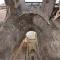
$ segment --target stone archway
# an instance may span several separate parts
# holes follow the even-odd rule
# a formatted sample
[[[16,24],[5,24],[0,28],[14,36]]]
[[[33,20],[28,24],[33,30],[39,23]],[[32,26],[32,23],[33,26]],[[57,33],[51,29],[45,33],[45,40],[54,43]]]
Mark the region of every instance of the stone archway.
[[[0,44],[1,44],[3,45],[0,45],[1,49],[0,48],[1,53],[2,51],[1,56],[5,57],[0,59],[7,60],[8,60],[12,57],[9,56],[13,55],[11,54],[15,52],[17,48],[19,48],[20,45],[22,41],[25,37],[26,32],[32,30],[36,31],[38,36],[39,47],[40,53],[41,58],[38,60],[42,59],[40,60],[57,60],[55,59],[60,60],[60,58],[59,58],[55,57],[57,58],[51,56],[49,50],[51,48],[54,48],[52,47],[51,47],[51,43],[54,39],[53,38],[52,32],[54,29],[55,28],[56,30],[56,26],[53,25],[53,22],[50,23],[52,24],[49,24],[45,21],[51,21],[49,19],[53,10],[54,5],[55,1],[56,0],[49,0],[47,4],[46,1],[46,0],[43,1],[42,12],[44,13],[41,14],[40,12],[42,11],[38,10],[38,13],[40,14],[35,13],[37,12],[33,12],[34,10],[31,12],[33,13],[29,13],[30,11],[26,13],[23,14],[23,11],[21,10],[22,8],[20,8],[21,6],[19,3],[19,5],[16,9],[14,6],[14,4],[12,0],[4,0],[6,1],[6,5],[7,5],[9,9],[11,7],[10,13],[13,13],[9,15],[7,19],[7,20],[2,27],[3,27],[0,33],[1,33],[1,35],[0,40],[1,38]],[[16,12],[20,12],[21,14],[20,15]],[[12,5],[11,6],[9,5],[11,2]],[[53,55],[55,56],[56,55],[52,54]],[[11,8],[14,7],[13,9]],[[22,3],[21,4],[24,5]],[[3,43],[4,41],[4,45]],[[23,7],[25,6],[22,6]]]
[[[32,58],[32,54],[34,56],[34,60],[37,60],[35,59],[39,60],[40,59],[39,50],[37,37],[37,33],[36,32],[31,30],[32,31],[28,31],[26,34],[26,36],[23,41],[22,40],[20,47],[19,45],[19,49],[18,47],[17,49],[13,55],[11,59],[10,57],[10,60],[20,60],[18,59],[23,60],[21,59],[25,60],[29,60],[28,59],[30,60]],[[34,50],[34,53],[30,51],[33,50]],[[27,45],[26,46],[26,44],[27,44]]]

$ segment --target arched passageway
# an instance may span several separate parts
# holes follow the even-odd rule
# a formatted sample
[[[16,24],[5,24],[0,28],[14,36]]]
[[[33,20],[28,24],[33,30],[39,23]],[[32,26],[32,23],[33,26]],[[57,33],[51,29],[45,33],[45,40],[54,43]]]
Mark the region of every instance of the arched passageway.
[[[26,34],[26,38],[25,36],[24,41],[23,39],[19,47],[15,52],[16,52],[12,58],[14,60],[18,59],[23,60],[39,60],[40,59],[39,50],[38,42],[37,37],[37,33],[34,31],[28,31]]]

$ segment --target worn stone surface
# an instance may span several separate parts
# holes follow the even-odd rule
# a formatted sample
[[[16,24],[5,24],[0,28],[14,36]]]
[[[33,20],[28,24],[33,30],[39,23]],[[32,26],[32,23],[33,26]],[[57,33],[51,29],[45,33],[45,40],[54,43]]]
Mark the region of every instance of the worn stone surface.
[[[30,10],[29,12],[29,9],[27,14],[24,8],[23,10],[24,5],[22,3],[23,3],[22,0],[18,0],[20,1],[19,4],[16,5],[16,3],[14,6],[15,0],[14,1],[12,0],[5,0],[7,7],[8,10],[7,15],[8,15],[7,20],[0,28],[0,60],[10,60],[11,57],[19,47],[22,41],[25,37],[26,32],[31,30],[36,31],[38,36],[39,47],[40,53],[39,52],[40,56],[40,59],[38,60],[60,60],[60,20],[59,22],[60,18],[59,17],[56,21],[52,21],[54,20],[52,19],[49,20],[50,17],[52,13],[54,6],[55,0],[48,0],[47,3],[48,4],[46,5],[46,1],[42,1],[45,2],[43,5],[43,7],[45,7],[42,13],[38,12],[40,13],[38,14],[35,13],[36,11],[40,11],[38,9],[35,11],[34,6],[31,6],[32,10],[32,11]],[[47,5],[48,6],[46,11],[45,11]],[[47,23],[48,20],[50,24]],[[49,9],[50,6],[50,10]],[[10,11],[9,9],[10,7]],[[49,11],[51,10],[51,12]],[[47,16],[46,14],[47,12]],[[12,58],[11,60],[13,60]],[[21,3],[21,6],[20,4]],[[51,4],[53,5],[50,5]],[[34,13],[33,12],[34,10]],[[18,13],[19,12],[21,13]]]

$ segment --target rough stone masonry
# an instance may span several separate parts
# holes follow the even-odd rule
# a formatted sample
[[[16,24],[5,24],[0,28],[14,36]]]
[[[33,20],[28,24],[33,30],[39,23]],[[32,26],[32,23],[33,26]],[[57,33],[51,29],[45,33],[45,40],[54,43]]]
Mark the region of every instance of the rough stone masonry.
[[[12,59],[11,58],[11,57],[19,47],[22,41],[25,37],[25,35],[27,32],[33,30],[31,31],[36,31],[38,36],[39,47],[40,53],[39,51],[40,57],[40,59],[38,60],[60,60],[60,17],[58,18],[56,19],[58,20],[53,21],[54,16],[51,15],[53,14],[54,10],[53,11],[55,4],[56,1],[54,0],[43,0],[43,2],[40,7],[40,3],[38,6],[31,4],[33,5],[31,5],[27,3],[23,0],[5,0],[7,11],[6,18],[6,22],[3,22],[5,23],[1,25],[0,30],[0,60],[9,60],[13,60],[13,56]],[[53,17],[51,18],[50,18],[51,16]],[[18,60],[17,58],[16,60]]]

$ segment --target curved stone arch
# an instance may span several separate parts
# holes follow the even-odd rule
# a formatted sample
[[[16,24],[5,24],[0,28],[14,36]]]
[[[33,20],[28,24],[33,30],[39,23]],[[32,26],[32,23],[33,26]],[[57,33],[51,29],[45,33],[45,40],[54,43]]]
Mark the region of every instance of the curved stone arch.
[[[31,19],[32,25],[29,26],[31,27],[27,30],[31,29],[29,30],[34,30],[34,28],[37,28],[39,30],[40,29],[41,31],[41,28],[37,25],[36,25],[34,21],[34,17],[38,16],[38,17],[42,19],[46,24],[47,25],[49,26],[48,23],[47,23],[45,18],[41,15],[37,13],[38,14],[32,13],[23,13],[25,14],[21,14],[19,17],[19,18],[25,15],[32,15],[32,21]],[[29,22],[26,20],[24,20],[28,22],[27,23]],[[21,21],[22,21],[22,20],[21,19]],[[43,28],[43,27],[42,26],[42,28]]]
[[[38,41],[39,43],[38,44],[39,44],[39,49],[41,49],[40,46],[42,43],[41,43],[41,36],[45,41],[46,39],[44,39],[45,37],[44,36],[45,36],[44,31],[40,28],[40,26],[38,26],[36,24],[33,23],[32,25],[30,25],[27,27],[27,30],[22,31],[22,32],[25,32],[24,34],[21,35],[25,37],[25,35],[28,31],[35,31],[37,33],[37,36],[38,36]],[[33,16],[38,16],[43,19],[42,19],[47,24],[47,22],[42,17],[36,14],[36,15]],[[20,44],[22,42],[22,40],[20,40],[19,45],[15,46],[19,48]],[[23,15],[19,17],[22,17]],[[41,53],[41,51],[39,53]],[[27,15],[28,16],[28,15]],[[48,25],[47,25],[48,26]],[[30,26],[30,27],[29,26]],[[42,27],[43,28],[43,27]],[[47,28],[48,29],[48,28]],[[21,31],[20,31],[21,32]],[[42,35],[41,35],[42,34]],[[44,37],[44,38],[43,38]],[[47,37],[48,38],[48,37]],[[41,47],[42,47],[42,46]]]
[[[20,43],[25,36],[25,35],[27,31],[33,30],[33,31],[42,31],[42,29],[40,27],[34,24],[33,19],[32,19],[32,22],[33,24],[30,24],[29,22],[27,22],[27,20],[23,20],[23,21],[22,20],[19,20],[19,21],[18,20],[15,21],[14,19],[15,22],[16,22],[17,25],[15,25],[13,24],[15,27],[17,27],[17,29],[19,29],[20,33],[21,33],[21,37],[20,38],[21,40],[20,40]],[[22,24],[23,27],[21,27],[21,25],[19,25],[19,22],[24,23]],[[29,24],[28,24],[25,26],[25,22],[29,23]],[[7,25],[11,23],[7,22]],[[24,18],[21,16],[19,18],[22,17],[22,19]],[[42,19],[45,21],[42,16]],[[36,16],[37,14],[36,15],[35,14],[32,14]],[[20,30],[20,28],[22,29]],[[25,14],[23,16],[24,16]],[[28,15],[27,16],[28,17]],[[24,22],[24,21],[26,21]],[[7,20],[8,21],[8,20]],[[17,21],[17,22],[16,21]],[[19,28],[20,27],[20,28]],[[23,32],[23,33],[22,32]]]
[[[19,40],[17,45],[16,45],[12,55],[11,54],[12,58],[11,60],[15,58],[12,56],[15,52],[17,48],[18,49],[19,48],[21,43],[25,37],[26,33],[29,31],[35,31],[38,35],[39,37],[39,33],[43,30],[39,29],[41,28],[34,24],[30,25],[29,23],[29,26],[26,27],[26,29],[20,31],[19,29],[20,32],[18,33],[22,36],[20,36],[20,40]],[[21,32],[22,34],[20,34]],[[21,17],[21,16],[20,15],[20,17]],[[24,33],[22,33],[22,32],[23,32]],[[38,39],[38,41],[39,41],[39,40]],[[14,56],[15,56],[15,55],[14,54]]]
[[[50,29],[47,28],[50,28],[49,25],[46,28],[41,30],[41,28],[44,28],[44,27],[40,27],[40,23],[38,24],[34,22],[32,18],[32,23],[34,23],[34,24],[28,24],[26,23],[27,25],[25,25],[25,22],[28,22],[28,20],[26,21],[24,20],[23,21],[25,21],[25,22],[23,22],[24,24],[22,24],[22,26],[17,23],[22,22],[22,20],[17,21],[19,18],[16,16],[14,11],[16,11],[13,9],[13,11],[14,13],[13,13],[13,16],[8,16],[9,17],[8,20],[14,20],[10,23],[10,21],[8,21],[7,25],[8,27],[5,29],[5,27],[3,27],[3,31],[1,33],[3,36],[1,36],[1,40],[2,40],[2,38],[4,39],[5,36],[6,39],[5,40],[6,41],[6,39],[7,39],[7,41],[9,42],[9,39],[7,38],[8,34],[11,36],[10,39],[11,39],[10,43],[12,43],[12,45],[14,45],[15,48],[17,46],[17,48],[19,48],[21,42],[23,37],[24,38],[27,31],[29,31],[29,30],[35,30],[37,32],[39,38],[38,38],[38,41],[40,41],[40,33],[42,34],[41,36],[43,41],[44,40],[45,43],[47,38],[47,40],[51,39],[50,36],[51,33],[50,32],[51,32]],[[45,11],[42,14],[41,16],[42,16],[42,18],[40,17],[42,19],[42,21],[44,21],[44,23],[46,22],[47,25],[47,23],[46,20],[49,22],[48,20],[48,17],[47,16],[48,16],[48,14],[50,15],[51,13],[49,14],[50,9],[48,12],[47,15],[44,13]],[[12,42],[13,41],[13,39],[15,40],[16,37],[18,38],[17,36],[19,34],[19,39],[18,40],[16,39],[17,40],[17,44],[15,45]],[[16,31],[13,31],[13,33],[12,33],[12,29],[11,26],[8,26],[9,25],[13,24],[14,26],[15,26],[16,29]],[[39,14],[37,14],[36,12],[33,13],[35,14],[36,17],[36,14],[39,15],[41,14],[41,11],[40,12],[38,12]],[[3,60],[9,60],[9,57],[7,58],[7,56],[6,56],[6,59]],[[6,45],[8,46],[8,49],[11,44],[9,45],[9,44]],[[17,17],[18,19],[15,19],[14,17]],[[54,0],[49,0],[49,1],[53,1],[54,2]],[[21,30],[19,29],[19,26],[21,28]],[[9,30],[8,33],[7,33],[7,30]],[[5,0],[5,1],[9,1],[9,0]],[[54,6],[50,6],[50,7],[54,7]],[[13,2],[12,2],[12,5],[13,5]],[[41,46],[41,48],[44,48]],[[45,56],[45,59],[47,56]],[[43,44],[41,43],[42,46]],[[11,2],[12,0],[10,0]],[[11,11],[10,13],[12,13]],[[43,15],[45,16],[43,17]],[[20,15],[19,17],[21,17]],[[32,17],[34,17],[33,15]],[[40,20],[38,22],[40,22]],[[14,25],[15,23],[16,25]],[[23,28],[21,28],[23,26]],[[11,29],[10,31],[9,29]],[[18,32],[16,32],[18,30]],[[11,33],[13,34],[11,35]],[[15,53],[12,51],[13,53]],[[44,53],[42,55],[44,55]],[[50,8],[53,9],[53,8]],[[13,18],[10,18],[13,17]],[[34,29],[31,28],[34,28]],[[3,44],[4,42],[2,43]],[[6,50],[7,50],[7,47]],[[7,52],[6,55],[8,52]],[[20,12],[22,14],[22,13]],[[17,20],[15,21],[15,20]],[[44,24],[44,25],[46,25]],[[25,27],[27,27],[25,28]],[[40,31],[42,31],[40,32]],[[44,32],[42,33],[42,32]],[[39,43],[40,44],[40,42]],[[49,43],[47,42],[47,43]],[[3,51],[4,52],[4,50]],[[22,1],[22,0],[21,0]],[[8,2],[9,3],[9,2]],[[8,5],[8,4],[7,4]],[[50,4],[49,4],[50,5]],[[54,5],[54,4],[53,4]],[[12,7],[12,6],[11,6]],[[14,6],[13,6],[14,7]],[[48,6],[49,7],[49,6]],[[12,9],[12,8],[11,9]],[[48,9],[47,9],[48,10]],[[17,10],[18,11],[18,10]],[[21,11],[21,10],[20,10]],[[8,14],[7,14],[8,15]],[[27,18],[27,17],[26,17]],[[45,19],[46,18],[46,19]],[[14,22],[14,23],[13,23]],[[21,26],[21,27],[20,26]],[[48,30],[49,30],[49,31]],[[15,32],[16,32],[16,33]],[[49,34],[50,33],[50,34]],[[7,35],[6,35],[7,34]],[[17,35],[16,34],[17,34]],[[12,36],[13,35],[13,36]],[[12,38],[12,39],[11,38]],[[16,41],[15,41],[16,42]],[[7,43],[7,42],[6,42]],[[8,46],[9,45],[9,46]],[[45,46],[46,47],[46,46]],[[11,47],[10,47],[11,48]],[[9,49],[10,50],[10,49]],[[13,50],[13,49],[12,49]],[[44,51],[45,52],[45,51]],[[44,57],[43,58],[44,58]]]
[[[43,13],[45,12],[40,11],[40,13],[38,12],[30,12],[32,13],[28,12],[22,13],[20,16],[27,14],[33,14],[34,16],[38,16],[37,15],[41,17],[44,21],[46,21],[47,24],[50,24],[49,20],[47,19],[45,14]]]
[[[25,34],[29,31],[35,31],[38,35],[38,41],[41,41],[39,40],[40,36],[40,32],[42,35],[43,29],[42,28],[44,27],[41,27],[35,24],[33,20],[32,18],[32,23],[34,24],[28,24],[25,26],[26,28],[21,30],[21,32],[19,29],[20,33],[23,32],[25,33],[22,33],[20,38],[21,38],[23,39],[20,39],[19,44],[18,42],[18,46],[17,44],[15,48],[20,46],[20,44],[25,37]],[[43,19],[41,20],[45,21],[43,22],[47,24],[44,26],[48,26],[47,22],[46,22],[42,16],[35,14],[33,14],[33,19],[34,17],[35,16],[39,16],[41,18]],[[21,17],[25,15],[24,13],[23,15],[19,16]],[[30,13],[29,12],[29,14],[30,14]],[[27,16],[28,18],[28,15]],[[22,17],[22,19],[23,19],[23,18]],[[21,19],[21,21],[22,21],[22,20]],[[24,21],[25,21],[25,20],[24,19]],[[29,23],[29,22],[28,21],[28,23]],[[20,26],[20,25],[19,24],[19,26]],[[28,25],[28,26],[27,27],[27,25]],[[39,43],[40,45],[40,42]]]

